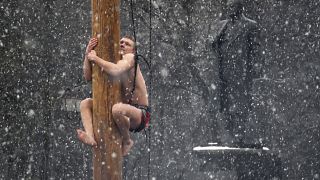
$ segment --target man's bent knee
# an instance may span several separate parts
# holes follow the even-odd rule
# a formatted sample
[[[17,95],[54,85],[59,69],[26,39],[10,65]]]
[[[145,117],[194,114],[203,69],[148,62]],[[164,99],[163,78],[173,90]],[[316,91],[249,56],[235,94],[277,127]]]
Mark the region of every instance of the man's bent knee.
[[[92,98],[87,98],[83,100],[80,102],[80,110],[85,109],[89,109],[87,108],[92,109],[93,103],[93,102]]]
[[[118,104],[114,104],[112,108],[112,113],[113,117],[118,117],[119,115],[123,115],[124,111],[123,113],[123,104],[121,103],[116,103]]]

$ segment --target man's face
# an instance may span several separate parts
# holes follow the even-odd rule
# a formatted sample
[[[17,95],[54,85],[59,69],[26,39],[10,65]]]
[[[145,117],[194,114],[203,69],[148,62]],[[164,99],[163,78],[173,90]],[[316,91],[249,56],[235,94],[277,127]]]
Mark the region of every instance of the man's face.
[[[122,38],[120,41],[120,48],[121,54],[133,53],[134,51],[134,43],[131,39],[127,38]]]

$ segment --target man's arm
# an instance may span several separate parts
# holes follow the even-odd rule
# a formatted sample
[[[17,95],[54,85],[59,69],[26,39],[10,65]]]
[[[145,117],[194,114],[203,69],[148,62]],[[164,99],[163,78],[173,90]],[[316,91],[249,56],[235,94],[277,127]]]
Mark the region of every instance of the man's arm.
[[[96,55],[96,53],[93,49],[88,55],[88,59],[96,64],[100,67],[110,75],[114,76],[118,76],[124,72],[125,72],[134,67],[134,54],[127,54],[123,55],[123,59],[118,61],[116,64],[111,62],[106,61]]]
[[[88,58],[88,55],[94,48],[97,44],[97,39],[95,38],[91,38],[87,46],[84,59],[83,64],[83,75],[86,80],[89,81],[92,79],[92,68],[91,63]]]
[[[90,81],[91,81],[92,77],[92,69],[90,61],[88,60],[88,56],[86,52],[83,64],[83,75],[85,79],[85,80]]]

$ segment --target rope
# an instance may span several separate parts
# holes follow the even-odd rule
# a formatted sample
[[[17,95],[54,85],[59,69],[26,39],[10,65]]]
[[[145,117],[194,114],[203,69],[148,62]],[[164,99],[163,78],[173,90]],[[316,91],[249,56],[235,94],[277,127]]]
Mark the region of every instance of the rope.
[[[136,77],[138,62],[138,61],[140,57],[144,60],[147,65],[149,69],[150,73],[149,88],[150,86],[149,93],[148,97],[149,99],[149,103],[151,107],[152,87],[152,80],[153,76],[152,67],[152,22],[152,4],[151,0],[149,0],[149,27],[150,25],[149,32],[149,61],[147,61],[145,57],[137,54],[138,49],[136,43],[136,29],[134,21],[134,7],[133,0],[130,0],[131,14],[132,25],[134,38],[135,44],[136,45],[135,50],[135,69],[133,85],[132,93],[132,95],[135,89]],[[150,120],[148,130],[147,141],[148,147],[147,151],[148,149],[148,180],[150,180],[150,176],[151,172],[150,170],[151,164],[151,118]]]
[[[136,35],[134,19],[134,7],[133,0],[130,0],[131,14],[131,18],[133,31],[134,37],[135,49],[134,60],[135,58],[134,72],[133,87],[131,93],[132,94],[134,93],[136,84],[136,77],[138,62],[138,58],[137,54],[138,48],[136,42]]]
[[[151,0],[149,0],[149,36],[149,65],[150,73],[149,88],[150,86],[149,95],[149,102],[151,107],[152,93],[152,89],[153,91],[152,84],[153,73],[152,70],[152,34],[152,17],[151,19],[152,11],[152,5]],[[150,120],[148,130],[148,180],[150,180],[151,168],[151,120],[152,118],[150,116]],[[151,115],[152,117],[152,112]]]

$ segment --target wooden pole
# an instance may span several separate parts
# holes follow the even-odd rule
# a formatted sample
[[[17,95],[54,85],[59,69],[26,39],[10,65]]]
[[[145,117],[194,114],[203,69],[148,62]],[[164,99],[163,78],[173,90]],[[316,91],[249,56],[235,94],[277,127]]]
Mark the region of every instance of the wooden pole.
[[[112,119],[112,105],[120,101],[120,84],[118,80],[114,80],[104,72],[95,64],[93,67],[92,79],[93,99],[93,121],[94,135],[98,145],[98,147],[93,149],[93,172],[94,180],[122,180],[122,152],[121,148],[122,142],[119,130]],[[120,5],[119,0],[92,0],[92,31],[93,37],[98,37],[98,44],[95,49],[98,56],[107,61],[114,62],[118,61],[120,58],[119,50],[120,28],[120,22],[119,18],[120,10]]]

